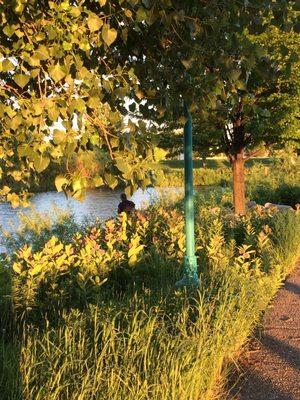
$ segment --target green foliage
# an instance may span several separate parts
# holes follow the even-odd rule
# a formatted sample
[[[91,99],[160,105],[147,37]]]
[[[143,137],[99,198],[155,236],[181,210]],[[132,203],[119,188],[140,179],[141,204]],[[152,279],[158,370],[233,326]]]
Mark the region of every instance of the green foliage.
[[[273,187],[267,183],[262,183],[260,185],[250,191],[251,195],[251,198],[259,204],[264,204],[268,202],[273,202],[271,203],[279,204],[288,205],[295,208],[298,203],[299,205],[300,195],[300,185],[282,183],[277,187]]]
[[[185,251],[184,236],[184,222],[181,211],[183,205],[179,202],[176,208],[160,206],[141,212],[130,218],[123,214],[115,220],[111,219],[102,224],[92,224],[88,222],[81,225],[76,224],[71,216],[62,214],[54,224],[49,217],[41,224],[41,216],[34,219],[29,216],[24,221],[24,225],[18,233],[9,235],[6,239],[6,245],[10,249],[14,292],[14,308],[19,315],[25,312],[31,315],[47,312],[53,308],[57,310],[70,307],[84,308],[89,302],[96,303],[100,293],[110,287],[121,291],[134,281],[142,281],[150,271],[149,266],[155,258],[164,259],[167,265],[172,260],[174,273],[177,277],[181,268],[178,261],[182,259]],[[216,267],[214,254],[225,254],[224,261],[234,260],[237,255],[235,246],[252,246],[257,249],[260,232],[265,232],[264,225],[269,225],[271,220],[268,212],[259,210],[248,215],[245,220],[233,216],[229,201],[231,191],[221,190],[219,192],[209,191],[198,196],[196,209],[197,221],[202,222],[196,224],[197,238],[197,254],[200,258],[202,268],[209,270]],[[229,247],[224,243],[230,243]]]
[[[10,332],[8,343],[1,341],[0,364],[0,381],[3,399],[27,400],[32,399],[64,400],[75,399],[158,399],[209,400],[214,399],[221,394],[229,360],[234,359],[278,288],[282,279],[289,271],[299,252],[300,218],[295,212],[283,213],[256,210],[243,217],[237,217],[220,204],[219,194],[198,197],[197,214],[197,251],[200,267],[200,290],[191,291],[174,291],[175,276],[164,276],[161,287],[158,280],[153,284],[147,265],[152,264],[152,271],[161,276],[162,269],[177,270],[182,256],[180,242],[183,220],[178,208],[165,210],[160,206],[127,220],[124,215],[114,221],[110,219],[104,227],[91,227],[84,233],[76,235],[72,244],[64,245],[53,238],[37,252],[33,253],[26,246],[15,256],[15,263],[23,270],[13,272],[15,309],[18,320],[24,307],[25,294],[35,290],[35,283],[40,279],[40,295],[33,314],[23,314],[22,335],[19,339]],[[93,267],[105,272],[103,260],[93,265],[93,259],[98,256],[100,247],[106,250],[102,257],[118,249],[125,268],[134,279],[135,286],[127,284],[122,290],[112,290],[109,281],[100,287],[96,298],[84,298],[96,305],[85,303],[84,313],[78,308],[79,292],[72,299],[72,304],[66,304],[69,290],[87,282],[76,276],[78,266],[73,260],[82,256],[82,274],[91,277]],[[129,250],[149,259],[130,265]],[[65,307],[58,312],[54,302],[59,296]],[[94,284],[86,287],[90,295],[95,288]],[[48,304],[47,315],[38,313]],[[111,269],[114,261],[110,260],[106,265]],[[42,267],[40,272],[33,274],[38,266]],[[60,268],[58,259],[65,260]],[[137,233],[141,238],[140,243],[136,241]],[[74,258],[68,265],[67,258]],[[138,275],[142,269],[146,275]],[[144,245],[139,254],[138,247]]]
[[[275,242],[279,258],[285,261],[285,273],[288,273],[288,266],[291,261],[297,253],[297,249],[299,248],[299,238],[297,237],[300,227],[300,217],[299,213],[295,215],[288,213],[287,215],[277,214],[274,218],[271,225],[272,227],[272,234],[274,242]]]
[[[157,159],[155,152],[155,141],[146,133],[147,127],[143,121],[125,124],[123,116],[128,113],[124,103],[131,98],[130,113],[140,117],[155,113],[162,117],[166,111],[186,97],[193,98],[198,109],[199,131],[205,133],[201,145],[208,146],[211,124],[206,122],[207,111],[220,116],[222,124],[212,131],[221,133],[225,123],[239,111],[241,97],[247,126],[252,133],[252,123],[265,118],[268,112],[255,104],[255,93],[266,87],[266,72],[271,77],[275,60],[267,58],[263,48],[245,34],[257,35],[265,31],[272,24],[281,30],[291,29],[298,16],[290,2],[265,0],[258,5],[256,1],[249,1],[243,7],[235,0],[224,3],[214,0],[208,6],[205,0],[196,6],[191,2],[165,1],[119,0],[114,2],[100,1],[55,1],[19,0],[14,2],[3,0],[0,5],[1,24],[3,28],[0,34],[1,122],[0,167],[0,195],[15,207],[25,198],[29,180],[56,164],[65,164],[63,186],[71,194],[80,199],[89,185],[89,180],[68,171],[69,159],[74,153],[80,154],[95,147],[101,149],[107,156],[102,173],[97,179],[97,185],[105,184],[113,188],[121,183],[125,185],[127,194],[138,187],[145,187],[155,181],[152,161]],[[287,57],[289,62],[295,62],[295,51]],[[13,188],[16,182],[24,191],[16,192]],[[289,74],[285,69],[279,69],[280,74]],[[231,144],[237,147],[238,141],[234,140]],[[243,145],[248,136],[243,135]],[[170,76],[179,78],[170,80]]]
[[[283,32],[277,27],[273,26],[268,28],[264,33],[254,39],[261,45],[266,48],[271,57],[276,63],[278,70],[287,72],[287,74],[281,76],[277,82],[276,88],[269,89],[262,95],[258,104],[263,108],[268,109],[270,113],[270,118],[264,120],[265,128],[268,132],[267,139],[268,144],[273,143],[279,143],[283,141],[285,143],[289,141],[299,148],[300,136],[300,125],[298,116],[300,112],[299,103],[300,105],[300,61],[299,57],[300,49],[300,44],[299,31],[287,31]]]
[[[168,259],[179,259],[183,257],[184,248],[183,217],[175,210],[159,208],[155,212],[150,210],[142,214],[138,213],[133,219],[127,219],[126,214],[122,214],[117,220],[108,220],[103,226],[86,224],[79,226],[74,222],[72,217],[65,215],[60,216],[56,224],[46,220],[42,226],[39,218],[34,223],[31,217],[27,217],[27,221],[17,234],[8,236],[5,243],[10,249],[14,279],[14,297],[17,302],[14,306],[18,313],[36,311],[45,312],[51,308],[60,309],[66,307],[84,307],[90,302],[96,302],[101,285],[108,279],[110,283],[117,287],[128,284],[135,275],[143,274],[143,263],[149,263],[154,253]],[[19,239],[23,244],[20,250],[15,249]]]
[[[221,186],[230,185],[231,177],[231,170],[228,168],[212,169],[202,168],[194,169],[194,185],[197,186]],[[177,169],[168,169],[164,170],[164,174],[161,176],[155,186],[168,187],[182,187],[184,182],[184,171],[181,169]]]
[[[42,215],[33,209],[29,214],[19,213],[20,224],[17,230],[11,232],[5,231],[1,240],[10,255],[17,251],[21,248],[26,245],[30,246],[34,252],[39,250],[54,236],[65,244],[69,243],[72,237],[78,232],[84,229],[86,223],[88,226],[88,220],[82,224],[78,224],[71,213],[57,209],[56,207],[52,207],[51,211]],[[53,215],[55,215],[55,219],[53,219]]]
[[[289,205],[295,208],[300,201],[300,184],[299,161],[295,153],[286,151],[284,154],[280,151],[280,157],[274,159],[271,165],[267,167],[262,165],[257,165],[251,168],[251,170],[247,175],[247,192],[250,199],[255,201],[259,204],[263,205],[268,202]]]
[[[0,196],[12,203],[13,207],[25,203],[28,181],[57,163],[67,166],[64,175],[65,189],[77,198],[81,198],[88,181],[68,171],[68,161],[75,153],[80,154],[94,147],[102,150],[109,160],[103,165],[103,171],[96,183],[115,187],[118,181],[133,188],[151,183],[150,164],[154,157],[151,142],[144,139],[141,134],[145,129],[144,124],[125,123],[119,109],[124,113],[124,97],[138,91],[138,82],[133,69],[126,60],[122,61],[118,50],[124,46],[132,46],[127,40],[129,30],[140,30],[144,24],[141,15],[148,21],[150,17],[153,22],[160,18],[158,5],[145,5],[142,1],[120,0],[112,3],[104,1],[50,1],[24,0],[12,1],[4,0],[0,2],[1,29],[0,38],[0,108],[1,130],[0,159]],[[127,162],[128,172],[120,171],[115,161],[120,158]],[[17,183],[23,191],[15,192],[13,185]]]
[[[283,93],[287,94],[286,85],[295,86],[294,82],[295,74],[291,74],[290,68],[297,68],[297,41],[299,44],[299,34],[295,28],[299,19],[299,12],[293,10],[294,3],[283,1],[248,2],[243,7],[239,2],[229,1],[222,3],[216,1],[207,6],[201,2],[195,7],[189,1],[182,5],[182,23],[171,31],[165,33],[165,42],[161,49],[154,45],[153,54],[157,63],[153,67],[150,56],[139,60],[142,65],[137,71],[142,84],[148,89],[151,84],[156,86],[156,96],[150,100],[157,106],[157,120],[163,116],[168,116],[167,121],[162,121],[157,130],[162,137],[162,145],[177,150],[181,144],[177,133],[185,121],[180,110],[182,98],[188,102],[194,115],[195,150],[204,156],[224,152],[233,158],[246,149],[251,150],[260,143],[272,139],[272,135],[266,127],[265,120],[271,117],[272,105],[263,103],[266,97],[278,96],[281,102],[285,101]],[[296,107],[293,100],[294,110],[286,112],[294,122],[297,117]],[[154,36],[156,27],[151,26],[148,31]],[[152,114],[147,107],[143,108],[146,115]],[[183,22],[188,15],[189,25]],[[273,111],[279,114],[280,105]],[[273,31],[277,33],[277,37],[271,35]],[[278,36],[280,39],[282,45],[278,45]],[[147,53],[152,55],[150,47]],[[273,141],[279,140],[279,134]]]

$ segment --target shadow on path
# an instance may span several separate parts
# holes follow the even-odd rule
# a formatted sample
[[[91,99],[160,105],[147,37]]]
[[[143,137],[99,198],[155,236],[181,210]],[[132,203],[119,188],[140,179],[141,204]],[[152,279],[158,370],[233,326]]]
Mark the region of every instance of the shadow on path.
[[[293,368],[300,371],[300,352],[299,348],[294,347],[287,344],[282,341],[277,339],[270,335],[264,333],[263,338],[263,345],[276,354],[282,359],[283,359]]]
[[[287,290],[297,295],[300,295],[300,286],[295,284],[291,282],[286,282],[285,286],[285,290]]]
[[[229,398],[232,400],[293,400],[290,394],[286,393],[281,389],[275,386],[269,381],[259,376],[258,374],[251,370],[247,370],[246,375],[241,377],[236,386],[231,389]]]
[[[229,392],[228,399],[245,400],[300,400],[300,292],[300,267],[295,272],[286,282],[284,286],[279,292],[273,303],[273,306],[265,316],[263,323],[263,330],[257,334],[255,339],[250,342],[247,351],[245,351],[239,361],[240,370],[234,371],[229,383]]]

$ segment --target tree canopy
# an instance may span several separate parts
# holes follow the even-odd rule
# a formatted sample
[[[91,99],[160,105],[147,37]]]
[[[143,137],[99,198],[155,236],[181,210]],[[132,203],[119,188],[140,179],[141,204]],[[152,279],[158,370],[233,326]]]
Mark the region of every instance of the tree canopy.
[[[113,188],[121,181],[129,184],[128,190],[151,183],[150,163],[157,158],[158,152],[153,151],[151,143],[147,143],[140,133],[145,128],[143,124],[137,125],[131,122],[125,125],[117,106],[124,111],[125,97],[139,90],[135,72],[126,60],[119,60],[118,49],[121,45],[127,46],[129,30],[139,30],[147,11],[153,19],[159,16],[157,7],[145,8],[148,2],[132,0],[123,1],[87,0],[70,1],[2,0],[0,4],[1,25],[0,40],[0,125],[0,176],[10,183],[0,187],[0,194],[18,206],[20,196],[12,192],[11,187],[15,181],[25,190],[30,176],[50,168],[52,163],[66,162],[74,154],[96,146],[107,152],[109,158],[103,167],[103,173],[96,178],[94,184],[98,186],[106,184]],[[58,190],[66,189],[79,198],[87,182],[79,175],[68,174],[56,177],[56,186]]]
[[[20,197],[11,190],[11,183],[18,182],[26,191],[29,177],[50,168],[53,163],[66,163],[68,173],[56,177],[56,187],[79,197],[87,183],[85,178],[68,170],[68,159],[74,154],[98,147],[107,154],[103,167],[93,183],[97,186],[106,184],[113,188],[120,182],[127,184],[127,192],[152,183],[155,176],[153,161],[159,161],[160,153],[151,137],[141,134],[148,129],[144,122],[135,123],[130,120],[126,125],[124,117],[129,111],[142,119],[151,118],[157,121],[180,120],[182,100],[188,101],[192,111],[197,112],[197,123],[210,127],[212,119],[218,135],[222,135],[226,152],[233,157],[248,144],[254,146],[262,136],[251,134],[262,126],[257,123],[269,114],[256,100],[258,95],[272,86],[277,78],[276,59],[269,57],[264,46],[250,37],[263,34],[272,24],[280,31],[299,31],[299,1],[273,0],[182,1],[176,0],[76,0],[72,1],[0,0],[1,29],[0,36],[0,119],[1,123],[0,162],[0,195],[18,206]],[[238,120],[242,112],[243,122],[232,137],[230,130],[224,133],[224,127]],[[291,62],[295,61],[295,52],[288,51],[287,57]],[[1,184],[4,176],[10,184]],[[282,53],[287,51],[281,46]]]
[[[196,140],[203,149],[226,153],[232,163],[234,176],[234,198],[235,208],[238,213],[245,213],[244,166],[245,160],[253,155],[256,147],[262,143],[279,142],[288,131],[281,128],[271,129],[267,120],[277,113],[278,122],[291,119],[297,121],[297,115],[287,100],[287,96],[292,96],[297,102],[297,84],[292,83],[295,76],[294,64],[298,62],[298,55],[294,46],[282,44],[271,47],[272,40],[267,43],[262,39],[273,31],[299,40],[299,2],[273,1],[217,2],[213,4],[199,1],[196,6],[191,2],[186,2],[182,7],[183,23],[165,33],[163,48],[154,47],[153,55],[147,43],[147,47],[136,60],[136,69],[139,79],[147,90],[155,88],[154,107],[164,119],[162,134],[169,128],[177,127],[176,120],[181,123],[179,110],[182,100],[188,102],[195,117],[195,126]],[[148,98],[144,108],[145,115],[151,114]],[[152,61],[155,53],[156,59],[155,67]],[[150,37],[156,37],[153,32]]]

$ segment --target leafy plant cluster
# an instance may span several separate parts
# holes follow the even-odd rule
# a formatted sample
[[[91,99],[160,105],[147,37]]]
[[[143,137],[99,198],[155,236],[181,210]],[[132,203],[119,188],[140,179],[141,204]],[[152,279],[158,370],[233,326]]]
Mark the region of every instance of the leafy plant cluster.
[[[47,224],[43,227],[31,223],[31,227],[26,227],[14,237],[8,235],[6,242],[11,251],[16,247],[18,237],[22,236],[24,245],[20,250],[15,251],[11,258],[14,293],[14,299],[19,299],[14,308],[24,311],[44,307],[84,307],[87,303],[95,301],[103,283],[111,279],[119,286],[130,280],[130,276],[136,274],[137,266],[141,264],[154,253],[166,259],[170,258],[177,260],[182,258],[184,249],[183,220],[182,215],[176,210],[159,208],[154,211],[149,210],[128,219],[124,213],[116,219],[107,220],[103,226],[99,224],[80,226],[81,232],[75,232],[76,225],[70,217],[61,219],[57,224],[51,225]]]
[[[0,195],[16,206],[26,198],[25,193],[32,178],[58,164],[66,166],[65,173],[57,175],[55,185],[59,192],[63,187],[77,198],[81,197],[87,185],[85,177],[68,169],[68,161],[75,153],[79,155],[94,148],[101,149],[107,156],[102,173],[97,176],[96,186],[107,185],[113,189],[120,180],[135,188],[150,180],[151,162],[156,158],[152,151],[155,145],[140,134],[145,130],[145,123],[125,122],[123,116],[126,112],[124,99],[139,90],[138,80],[128,58],[121,60],[119,48],[127,45],[130,30],[140,30],[145,21],[150,24],[161,19],[159,4],[131,0],[111,2],[105,0],[97,1],[52,1],[22,0],[12,1],[2,0],[0,4],[0,18],[2,29],[0,35],[0,106],[1,132],[0,155]],[[25,191],[15,192],[12,187],[16,184]]]
[[[2,318],[1,325],[6,330],[0,345],[0,380],[3,398],[48,400],[91,399],[153,399],[211,400],[220,394],[229,368],[228,361],[234,359],[244,343],[299,254],[300,214],[295,212],[275,213],[258,209],[242,217],[237,217],[226,206],[226,194],[223,194],[223,207],[219,193],[197,198],[197,250],[200,276],[199,289],[191,292],[174,290],[174,283],[178,276],[183,249],[182,236],[183,221],[180,201],[175,208],[165,209],[160,205],[129,219],[124,216],[107,222],[105,226],[86,226],[67,243],[57,239],[43,240],[35,251],[30,251],[29,243],[16,253],[12,261],[14,266],[2,259],[0,269]],[[123,281],[128,275],[132,278],[122,287],[113,285],[118,281]],[[20,321],[23,316],[22,336],[15,335]],[[10,299],[13,303],[15,314],[13,317]],[[14,317],[18,325],[10,326]]]
[[[196,186],[229,186],[231,181],[231,172],[230,168],[223,167],[223,168],[214,169],[202,168],[198,168],[193,170],[194,184]],[[179,187],[183,186],[184,178],[184,173],[183,169],[177,169],[164,169],[164,175],[159,179],[158,185],[162,187],[170,187],[175,186]]]
[[[123,214],[115,219],[110,219],[103,224],[95,223],[76,224],[71,216],[63,214],[56,224],[46,220],[45,224],[35,223],[29,217],[19,233],[7,236],[6,242],[11,254],[6,260],[8,276],[12,283],[14,308],[18,315],[23,313],[32,315],[76,307],[82,309],[90,303],[96,303],[103,292],[110,289],[117,292],[122,292],[134,282],[140,284],[163,279],[167,276],[174,280],[179,277],[182,259],[185,251],[184,234],[184,221],[182,213],[182,203],[178,202],[175,207],[156,206],[130,217]],[[272,213],[258,209],[249,214],[244,218],[235,217],[228,205],[229,191],[212,192],[198,196],[196,211],[197,216],[196,233],[197,255],[200,261],[200,272],[204,269],[220,268],[228,264],[246,263],[251,270],[266,271],[269,267],[273,218]],[[150,267],[155,260],[165,263],[167,267],[158,271]],[[18,249],[18,240],[22,236],[22,247]]]

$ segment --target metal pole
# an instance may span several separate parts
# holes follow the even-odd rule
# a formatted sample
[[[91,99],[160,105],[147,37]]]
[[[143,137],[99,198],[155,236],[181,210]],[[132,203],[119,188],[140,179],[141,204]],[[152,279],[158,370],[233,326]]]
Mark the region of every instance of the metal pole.
[[[182,279],[176,283],[176,287],[185,286],[198,285],[198,281],[197,260],[195,254],[195,240],[194,217],[194,199],[193,176],[193,159],[192,136],[192,117],[188,109],[186,102],[184,102],[184,111],[187,121],[184,127],[184,166],[185,188],[185,197],[184,201],[185,221],[186,247],[186,254],[184,258],[184,275]]]

